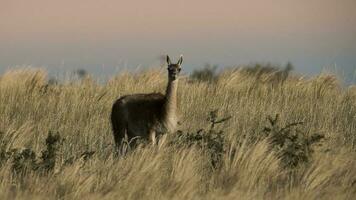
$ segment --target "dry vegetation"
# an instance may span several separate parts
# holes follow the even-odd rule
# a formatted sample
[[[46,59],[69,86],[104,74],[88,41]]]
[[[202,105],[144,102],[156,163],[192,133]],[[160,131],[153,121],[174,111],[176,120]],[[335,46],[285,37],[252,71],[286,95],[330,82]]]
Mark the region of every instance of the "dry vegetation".
[[[113,78],[106,85],[98,84],[90,77],[74,81],[68,81],[58,84],[48,84],[46,71],[31,69],[5,72],[0,79],[0,199],[353,199],[356,195],[356,89],[352,87],[342,89],[333,75],[322,75],[308,79],[283,75],[282,81],[278,72],[254,73],[244,70],[225,71],[213,82],[182,80],[179,85],[180,131],[162,140],[158,146],[143,145],[134,150],[128,150],[117,158],[113,157],[113,141],[109,119],[112,102],[119,96],[130,93],[159,91],[163,93],[166,82],[166,71],[151,70],[135,74],[123,73]]]

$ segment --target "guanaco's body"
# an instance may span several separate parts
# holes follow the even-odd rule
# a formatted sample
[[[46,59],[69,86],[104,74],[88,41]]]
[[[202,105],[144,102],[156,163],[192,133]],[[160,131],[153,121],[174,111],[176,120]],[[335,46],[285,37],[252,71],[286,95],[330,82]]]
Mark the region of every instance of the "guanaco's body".
[[[177,108],[177,97],[178,77],[181,70],[182,56],[180,58],[177,64],[172,64],[168,55],[167,54],[168,74],[168,83],[165,95],[160,93],[140,94],[135,94],[123,96],[114,102],[113,107],[112,106],[111,120],[114,138],[116,146],[120,146],[126,134],[129,141],[133,138],[137,137],[150,140],[155,143],[156,141],[156,137],[165,133],[173,132],[176,128],[177,122],[176,112]]]

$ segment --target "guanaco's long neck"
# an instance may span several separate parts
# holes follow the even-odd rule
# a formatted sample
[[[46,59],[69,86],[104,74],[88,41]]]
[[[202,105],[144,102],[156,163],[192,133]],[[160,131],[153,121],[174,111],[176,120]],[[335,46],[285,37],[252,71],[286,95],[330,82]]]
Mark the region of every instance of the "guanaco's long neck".
[[[176,117],[177,99],[177,93],[178,83],[178,79],[173,80],[169,79],[166,91],[166,95],[164,107],[166,116],[166,119],[171,119]]]

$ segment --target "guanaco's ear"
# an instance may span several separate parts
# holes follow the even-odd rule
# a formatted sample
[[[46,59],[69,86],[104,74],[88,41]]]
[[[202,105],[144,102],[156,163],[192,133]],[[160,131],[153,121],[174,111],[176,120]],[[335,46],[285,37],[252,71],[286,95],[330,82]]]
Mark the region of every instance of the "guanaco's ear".
[[[168,55],[167,54],[166,61],[168,65],[171,65],[171,61]]]
[[[180,65],[182,64],[183,59],[183,55],[180,55],[180,57],[177,64]]]

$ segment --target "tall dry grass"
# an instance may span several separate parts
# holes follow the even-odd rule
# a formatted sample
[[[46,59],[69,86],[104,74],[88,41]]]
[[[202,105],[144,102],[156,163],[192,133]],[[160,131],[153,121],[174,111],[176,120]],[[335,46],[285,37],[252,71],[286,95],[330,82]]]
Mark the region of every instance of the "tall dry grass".
[[[118,158],[113,157],[113,141],[109,119],[110,110],[114,100],[124,94],[147,92],[164,92],[166,81],[166,71],[152,70],[134,74],[123,73],[116,76],[105,84],[98,84],[90,77],[80,80],[51,85],[47,83],[47,75],[45,71],[37,69],[26,69],[22,70],[9,71],[0,77],[0,130],[1,134],[0,177],[0,199],[353,199],[356,195],[356,88],[342,88],[333,75],[321,75],[307,79],[299,77],[289,77],[281,83],[270,74],[263,75],[258,77],[249,75],[240,70],[225,71],[215,83],[195,82],[182,79],[179,86],[178,99],[180,115],[180,129],[184,132],[193,132],[199,129],[208,127],[207,116],[210,111],[218,109],[221,117],[231,116],[230,120],[215,126],[225,134],[224,146],[226,147],[221,159],[220,167],[214,168],[203,150],[194,146],[177,146],[162,142],[159,147],[148,146],[136,149]],[[304,122],[297,128],[306,135],[317,133],[326,136],[309,156],[309,161],[292,168],[283,167],[278,151],[273,150],[268,139],[249,141],[245,138],[257,138],[268,123],[267,117],[279,114],[279,122],[282,127],[294,122]],[[58,133],[62,139],[56,157],[54,169],[46,173],[39,173],[28,168],[19,173],[14,172],[14,158],[3,159],[6,153],[19,149],[32,149],[36,155],[41,155],[46,144],[45,140],[49,131]],[[83,152],[95,152],[90,159],[83,159]]]

